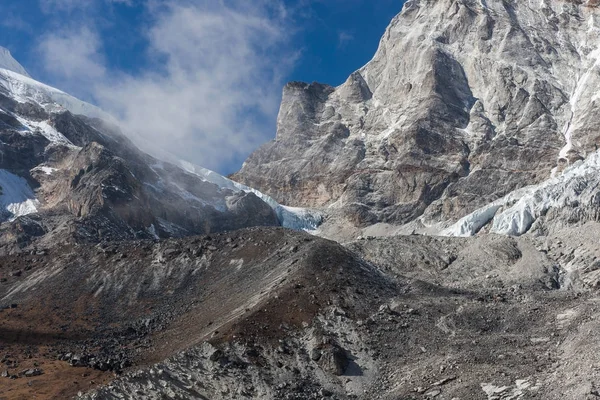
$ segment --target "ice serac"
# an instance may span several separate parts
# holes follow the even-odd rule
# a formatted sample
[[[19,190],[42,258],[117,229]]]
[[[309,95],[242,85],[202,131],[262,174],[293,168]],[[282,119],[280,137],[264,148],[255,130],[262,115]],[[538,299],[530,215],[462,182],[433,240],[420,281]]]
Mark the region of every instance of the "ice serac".
[[[540,232],[554,232],[566,226],[600,218],[600,153],[596,152],[588,157],[585,161],[578,161],[569,167],[560,175],[538,184],[522,188],[464,217],[455,224],[441,232],[444,236],[471,236],[476,234],[480,229],[489,224],[489,232],[505,235],[519,236],[533,230]]]
[[[600,11],[595,2],[576,1],[456,0],[413,0],[405,3],[402,11],[389,25],[372,60],[337,87],[316,83],[291,83],[284,87],[276,138],[251,155],[233,179],[255,188],[281,202],[297,207],[318,207],[358,228],[382,223],[399,226],[417,222],[423,226],[448,225],[524,187],[540,184],[593,153],[600,142],[596,121],[600,118],[598,104],[600,81]],[[481,224],[471,219],[462,228],[465,233],[480,230]],[[479,222],[496,213],[495,205],[480,213]],[[532,223],[524,212],[522,226]]]
[[[5,69],[19,74],[24,76],[29,77],[29,75],[23,66],[17,61],[13,58],[9,50],[5,48],[0,46],[0,69]]]

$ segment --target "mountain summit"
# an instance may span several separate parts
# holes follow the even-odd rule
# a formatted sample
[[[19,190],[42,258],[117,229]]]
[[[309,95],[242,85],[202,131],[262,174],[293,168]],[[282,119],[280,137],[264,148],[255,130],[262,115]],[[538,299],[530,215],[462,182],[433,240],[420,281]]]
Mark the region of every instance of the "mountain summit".
[[[304,210],[285,207],[259,192],[231,181],[211,171],[183,162],[163,162],[139,150],[120,130],[112,118],[98,108],[28,77],[26,71],[3,49],[0,61],[6,69],[0,69],[0,135],[2,155],[0,159],[0,223],[0,241],[6,249],[40,245],[51,245],[57,241],[96,242],[109,240],[178,237],[255,226],[283,226],[300,229],[317,226],[320,216]]]
[[[5,48],[0,46],[0,69],[5,69],[25,76],[30,77],[24,67],[17,61],[13,58],[9,50]]]

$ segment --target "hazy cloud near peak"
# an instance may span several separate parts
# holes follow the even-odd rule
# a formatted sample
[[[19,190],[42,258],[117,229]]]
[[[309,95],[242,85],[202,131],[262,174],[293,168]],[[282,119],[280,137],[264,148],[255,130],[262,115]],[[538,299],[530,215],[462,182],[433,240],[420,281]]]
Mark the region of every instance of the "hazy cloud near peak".
[[[89,88],[90,94],[100,106],[117,117],[125,130],[134,133],[142,143],[149,143],[187,160],[212,169],[227,171],[234,163],[238,163],[262,143],[274,136],[273,122],[277,112],[283,76],[294,64],[295,54],[287,47],[288,37],[285,25],[286,13],[280,2],[254,1],[251,7],[241,0],[226,3],[222,1],[162,2],[153,9],[155,23],[146,31],[149,43],[148,54],[155,63],[144,72],[134,76],[111,70],[104,65],[102,54],[105,50],[97,35],[87,28],[79,28],[48,35],[40,45],[40,53],[44,58],[47,69],[58,81],[75,82],[80,86]]]
[[[342,32],[338,32],[338,47],[344,47],[355,39],[353,35],[349,32],[341,31]]]
[[[73,89],[88,96],[93,95],[93,87],[89,83],[100,82],[106,77],[106,69],[102,55],[102,44],[97,34],[87,28],[82,27],[77,29],[59,31],[50,33],[44,36],[37,49],[44,62],[44,67],[46,71],[55,76],[66,90]]]

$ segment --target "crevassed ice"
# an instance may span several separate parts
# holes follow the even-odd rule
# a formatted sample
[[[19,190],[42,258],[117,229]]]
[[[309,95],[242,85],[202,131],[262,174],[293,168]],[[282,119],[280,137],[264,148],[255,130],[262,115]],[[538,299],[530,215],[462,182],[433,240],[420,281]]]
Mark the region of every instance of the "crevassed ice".
[[[564,171],[562,175],[551,178],[539,184],[519,189],[498,200],[487,205],[464,217],[448,228],[439,233],[443,236],[456,236],[463,237],[475,235],[484,225],[492,222],[491,232],[505,235],[518,236],[526,233],[537,219],[551,208],[558,208],[565,207],[568,203],[581,200],[582,204],[600,188],[600,152],[595,152],[584,161],[578,161]]]

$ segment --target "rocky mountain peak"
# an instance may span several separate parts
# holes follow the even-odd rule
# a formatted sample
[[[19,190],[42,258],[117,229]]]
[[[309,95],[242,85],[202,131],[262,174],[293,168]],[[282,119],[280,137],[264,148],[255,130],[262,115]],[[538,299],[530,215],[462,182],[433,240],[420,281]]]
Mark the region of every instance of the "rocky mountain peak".
[[[448,224],[522,187],[543,182],[596,151],[600,138],[594,123],[599,118],[596,89],[600,83],[600,13],[595,2],[546,0],[537,3],[493,0],[416,0],[406,2],[402,11],[389,25],[372,60],[337,88],[316,84],[304,85],[297,83],[285,88],[279,119],[277,140],[265,145],[251,156],[235,178],[264,191],[276,199],[298,206],[326,207],[339,223],[340,217],[358,229],[380,223],[421,228]]]

